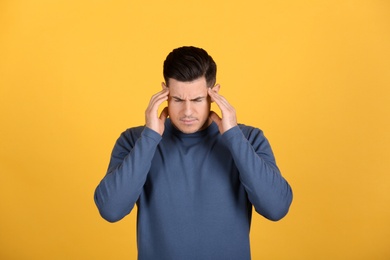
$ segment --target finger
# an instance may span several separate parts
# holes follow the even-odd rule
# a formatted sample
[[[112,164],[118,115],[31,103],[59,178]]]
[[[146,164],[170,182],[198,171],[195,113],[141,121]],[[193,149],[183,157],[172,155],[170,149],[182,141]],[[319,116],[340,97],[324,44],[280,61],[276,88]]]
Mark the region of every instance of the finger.
[[[152,97],[149,103],[149,108],[154,109],[158,108],[162,103],[168,99],[169,90],[167,89],[165,89],[161,91],[152,96]]]
[[[223,101],[227,102],[227,100],[221,95],[216,91],[212,89],[208,89],[210,90],[208,91],[210,96],[214,99],[215,99],[216,103],[218,101]]]
[[[227,100],[222,96],[220,95],[216,92],[210,89],[209,90],[209,94],[212,99],[218,106],[221,110],[222,111],[226,109],[229,109],[231,106]]]
[[[169,90],[170,89],[166,88],[157,93],[152,96],[150,102],[151,103],[155,102],[156,100],[160,100],[162,98],[166,96],[168,96]]]

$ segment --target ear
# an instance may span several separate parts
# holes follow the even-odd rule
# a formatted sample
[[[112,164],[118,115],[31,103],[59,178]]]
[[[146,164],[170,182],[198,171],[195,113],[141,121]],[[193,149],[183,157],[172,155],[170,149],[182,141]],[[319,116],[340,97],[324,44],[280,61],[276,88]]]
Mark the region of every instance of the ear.
[[[220,89],[220,84],[217,84],[213,86],[212,89],[214,91],[218,93]]]
[[[161,83],[162,89],[166,89],[167,87],[165,83],[163,82]]]
[[[221,85],[218,84],[214,85],[214,86],[210,88],[210,91],[217,93],[218,93],[220,89],[220,86]],[[209,97],[212,104],[214,101],[214,100],[209,94]]]

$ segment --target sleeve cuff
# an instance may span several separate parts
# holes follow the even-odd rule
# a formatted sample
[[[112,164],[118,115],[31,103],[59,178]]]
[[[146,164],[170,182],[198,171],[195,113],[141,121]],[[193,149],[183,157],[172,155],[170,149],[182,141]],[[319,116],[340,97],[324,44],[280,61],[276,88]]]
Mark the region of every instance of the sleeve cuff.
[[[162,136],[155,131],[145,126],[144,130],[143,130],[141,135],[145,137],[151,138],[153,140],[157,143],[161,142]]]
[[[243,135],[239,126],[237,126],[239,125],[235,126],[230,129],[224,133],[222,135],[223,139],[228,140],[229,140],[238,136],[239,136],[243,137],[241,136]]]

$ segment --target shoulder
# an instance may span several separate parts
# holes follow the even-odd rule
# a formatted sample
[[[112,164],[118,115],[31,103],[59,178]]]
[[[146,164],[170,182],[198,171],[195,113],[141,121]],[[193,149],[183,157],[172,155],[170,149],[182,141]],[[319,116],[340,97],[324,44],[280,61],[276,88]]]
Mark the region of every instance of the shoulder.
[[[243,124],[239,124],[239,126],[243,134],[256,151],[261,151],[268,154],[273,156],[273,152],[272,151],[271,146],[268,140],[261,129],[255,127],[249,126]]]
[[[255,137],[264,136],[263,131],[260,129],[256,127],[250,126],[243,124],[238,124],[239,127],[241,131],[247,139],[250,139]]]
[[[242,124],[239,124],[238,126],[245,137],[252,145],[255,149],[262,147],[263,150],[266,147],[270,146],[268,139],[265,136],[262,130],[256,127],[246,125]]]

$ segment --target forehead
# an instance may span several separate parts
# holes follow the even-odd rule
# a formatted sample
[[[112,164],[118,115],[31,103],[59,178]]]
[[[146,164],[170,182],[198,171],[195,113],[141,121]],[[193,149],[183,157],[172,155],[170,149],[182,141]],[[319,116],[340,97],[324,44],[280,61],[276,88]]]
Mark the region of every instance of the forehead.
[[[174,96],[186,98],[187,97],[191,98],[201,96],[207,96],[207,85],[205,77],[201,77],[201,78],[188,82],[183,82],[170,78],[168,83],[169,91],[170,96]]]

